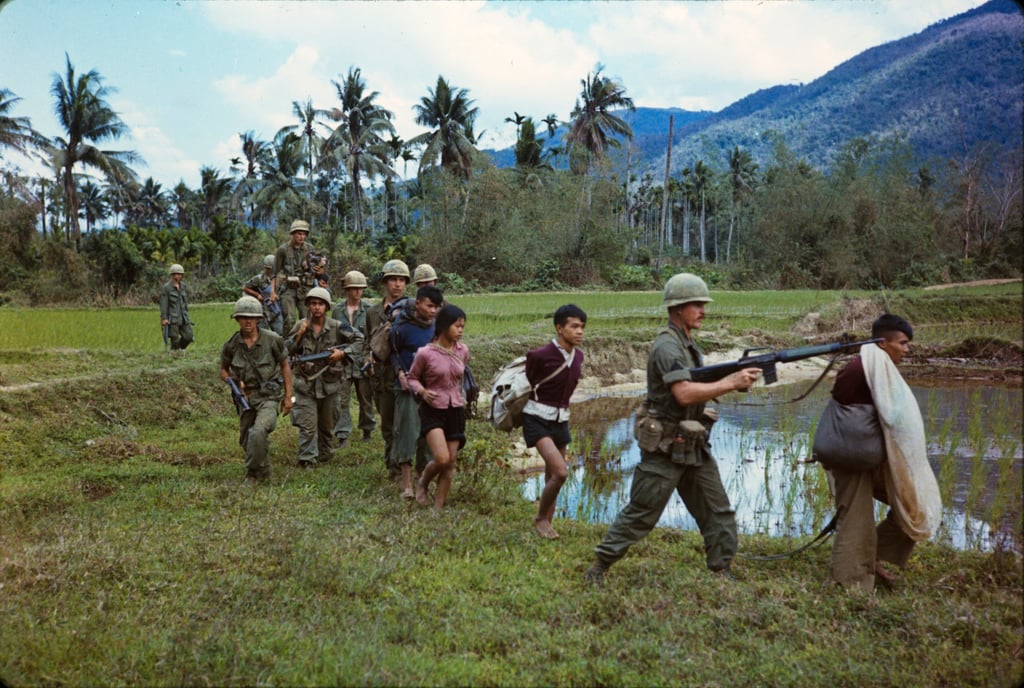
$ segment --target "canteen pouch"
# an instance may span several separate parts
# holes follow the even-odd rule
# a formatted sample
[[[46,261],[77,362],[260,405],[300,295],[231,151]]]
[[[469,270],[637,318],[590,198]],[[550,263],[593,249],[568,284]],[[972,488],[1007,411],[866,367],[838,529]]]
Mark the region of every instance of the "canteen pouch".
[[[645,413],[639,413],[636,418],[634,429],[634,436],[641,450],[651,452],[665,451],[661,446],[664,433],[664,425],[661,420]]]
[[[707,431],[703,424],[696,420],[681,420],[675,427],[671,456],[674,463],[685,465],[700,465],[704,460],[705,451],[699,451],[706,447]]]

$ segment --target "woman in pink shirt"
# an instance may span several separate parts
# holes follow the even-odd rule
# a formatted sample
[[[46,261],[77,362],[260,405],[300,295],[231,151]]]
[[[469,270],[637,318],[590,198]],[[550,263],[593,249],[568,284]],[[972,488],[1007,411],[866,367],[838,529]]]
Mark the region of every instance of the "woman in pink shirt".
[[[415,499],[422,505],[430,505],[428,490],[431,481],[437,478],[434,505],[437,509],[443,507],[450,488],[457,452],[465,443],[465,411],[466,403],[463,393],[463,376],[469,356],[468,348],[461,342],[465,325],[465,314],[460,308],[447,303],[438,313],[434,325],[435,336],[432,342],[417,351],[408,375],[409,390],[420,400],[419,411],[421,426],[420,433],[425,439],[434,459],[428,463],[416,485]]]

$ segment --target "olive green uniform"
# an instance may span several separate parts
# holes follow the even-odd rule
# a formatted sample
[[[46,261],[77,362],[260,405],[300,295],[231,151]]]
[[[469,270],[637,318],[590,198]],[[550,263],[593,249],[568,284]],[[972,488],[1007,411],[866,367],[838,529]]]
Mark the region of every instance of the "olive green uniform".
[[[292,422],[299,430],[299,464],[314,465],[331,461],[336,409],[342,379],[346,373],[347,362],[343,360],[338,363],[328,365],[326,361],[320,361],[297,364],[293,368],[295,401],[292,411]],[[285,343],[289,352],[294,358],[323,352],[333,347],[340,346],[350,358],[354,352],[362,349],[362,333],[343,325],[335,319],[327,317],[319,335],[315,335],[311,325],[300,339],[297,335],[298,323],[293,329]]]
[[[175,288],[174,281],[170,280],[161,287],[159,298],[161,320],[168,320],[168,338],[171,349],[177,350],[186,348],[193,340],[193,329],[189,314],[189,297],[188,290],[183,281],[179,288]]]
[[[278,294],[284,318],[283,332],[291,332],[297,321],[307,316],[305,300],[308,290],[317,285],[315,277],[309,264],[310,245],[306,242],[296,249],[290,241],[279,246],[275,254],[274,274],[278,281]]]
[[[381,433],[385,443],[384,460],[391,475],[397,475],[400,468],[392,455],[394,439],[393,429],[395,413],[396,387],[396,374],[389,360],[385,361],[374,360],[372,384],[373,397],[379,418]],[[385,307],[383,300],[372,306],[367,312],[365,327],[363,331],[367,342],[369,342],[369,336],[379,324],[386,320]]]
[[[366,438],[376,425],[373,406],[372,380],[361,369],[368,351],[364,334],[359,351],[354,351],[351,358],[346,361],[348,365],[347,375],[342,381],[338,397],[339,405],[334,433],[339,440],[345,441],[352,432],[352,419],[350,407],[352,390],[355,389],[359,410],[358,427]],[[333,310],[332,317],[342,323],[347,325],[361,333],[365,331],[368,313],[370,306],[367,302],[362,300],[350,319],[346,301],[342,300]]]
[[[243,286],[247,288],[259,292],[263,296],[261,303],[264,316],[260,323],[260,327],[272,330],[279,335],[283,335],[283,311],[280,307],[280,302],[275,310],[271,308],[270,299],[270,292],[271,278],[264,271],[250,278]]]
[[[708,567],[715,571],[726,569],[737,550],[736,520],[705,434],[698,439],[688,440],[676,434],[668,451],[642,451],[642,460],[634,472],[629,503],[620,513],[595,551],[598,559],[608,566],[621,558],[631,546],[648,534],[656,525],[673,492],[677,492],[694,518],[703,537]],[[647,368],[648,388],[647,403],[671,435],[680,421],[703,421],[705,403],[679,406],[672,396],[671,387],[674,383],[690,380],[690,368],[702,366],[702,353],[697,345],[678,328],[671,324],[657,335],[649,355]]]
[[[275,428],[280,405],[284,392],[281,364],[288,357],[284,341],[279,335],[268,330],[260,330],[257,340],[251,348],[247,347],[237,331],[222,347],[220,359],[222,367],[228,369],[232,377],[242,382],[251,409],[243,412],[240,417],[240,445],[245,449],[245,461],[248,476],[259,478],[268,477],[270,472],[269,451],[269,435]]]

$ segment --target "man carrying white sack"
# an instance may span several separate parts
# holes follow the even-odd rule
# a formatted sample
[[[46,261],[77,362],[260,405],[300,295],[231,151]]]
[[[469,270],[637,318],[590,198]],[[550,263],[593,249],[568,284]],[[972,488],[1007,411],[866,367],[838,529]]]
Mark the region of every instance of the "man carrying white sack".
[[[884,314],[872,324],[872,337],[883,341],[863,346],[859,354],[837,376],[830,401],[822,415],[814,441],[814,456],[830,473],[837,513],[836,532],[831,554],[830,576],[847,590],[873,591],[876,579],[891,585],[896,577],[882,562],[904,567],[916,543],[932,536],[941,521],[941,504],[937,482],[927,459],[923,422],[917,401],[896,367],[908,352],[913,335],[912,325],[898,315]],[[874,516],[874,499],[891,506],[885,519],[876,526]]]

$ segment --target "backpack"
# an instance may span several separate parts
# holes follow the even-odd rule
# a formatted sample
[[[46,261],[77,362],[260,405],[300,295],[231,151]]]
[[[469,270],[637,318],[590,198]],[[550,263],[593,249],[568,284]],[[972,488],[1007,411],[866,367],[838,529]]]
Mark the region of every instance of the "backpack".
[[[385,307],[384,317],[369,334],[368,341],[368,347],[373,357],[376,361],[385,363],[390,362],[392,350],[391,345],[391,330],[398,315],[407,302],[407,298],[404,297]]]
[[[523,409],[535,390],[567,368],[575,358],[575,350],[572,356],[535,386],[531,386],[526,374],[526,356],[521,356],[506,364],[498,370],[491,382],[491,405],[489,419],[495,428],[506,432],[522,426],[523,420]]]

